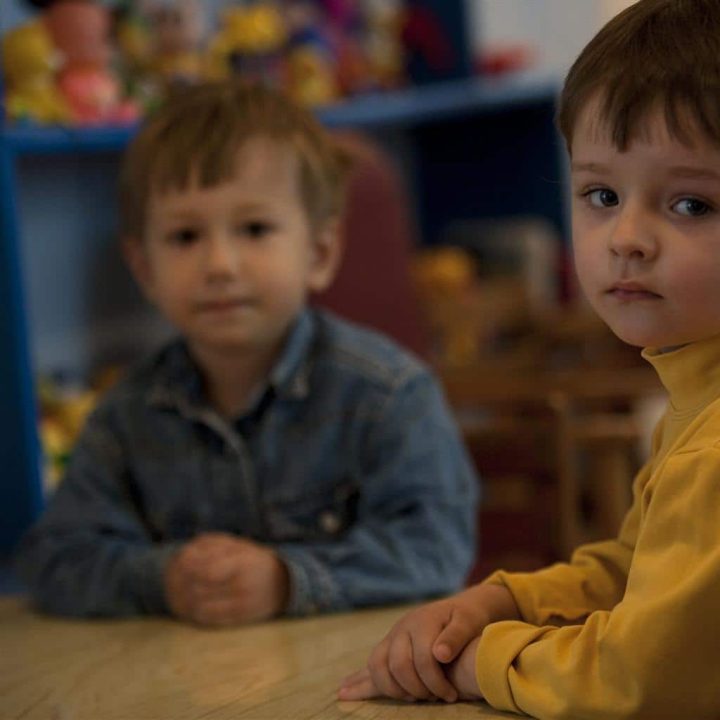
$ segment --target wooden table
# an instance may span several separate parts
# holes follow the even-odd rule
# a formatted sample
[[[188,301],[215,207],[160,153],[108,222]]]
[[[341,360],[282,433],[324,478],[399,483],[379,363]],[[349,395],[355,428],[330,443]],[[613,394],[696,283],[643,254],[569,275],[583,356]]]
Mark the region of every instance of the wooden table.
[[[0,598],[0,719],[5,720],[282,720],[388,719],[405,720],[445,720],[518,717],[494,711],[485,704],[408,704],[385,700],[362,702],[338,702],[335,695],[340,678],[363,665],[370,650],[404,611],[400,608],[363,611],[298,620],[284,620],[227,630],[198,629],[166,618],[103,621],[77,621],[40,616],[29,610],[21,598]]]

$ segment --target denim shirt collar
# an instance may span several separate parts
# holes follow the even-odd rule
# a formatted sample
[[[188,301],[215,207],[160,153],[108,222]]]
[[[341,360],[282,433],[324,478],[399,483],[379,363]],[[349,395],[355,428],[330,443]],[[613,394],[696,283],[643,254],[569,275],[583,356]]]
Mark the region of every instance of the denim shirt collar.
[[[181,338],[168,345],[158,359],[148,395],[148,402],[154,406],[175,408],[189,415],[208,408],[204,392],[202,375],[191,355],[187,343]],[[283,350],[269,374],[265,390],[258,395],[257,402],[270,390],[276,397],[303,400],[309,394],[309,377],[311,369],[311,350],[316,331],[316,324],[312,311],[306,308],[298,315],[291,328]]]

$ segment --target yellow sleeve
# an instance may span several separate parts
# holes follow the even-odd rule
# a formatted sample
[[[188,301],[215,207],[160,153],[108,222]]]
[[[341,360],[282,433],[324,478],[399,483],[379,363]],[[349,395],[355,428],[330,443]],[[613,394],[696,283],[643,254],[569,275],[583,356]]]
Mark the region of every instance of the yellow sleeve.
[[[634,502],[625,519],[616,539],[584,545],[575,551],[569,563],[558,563],[544,569],[530,573],[508,573],[500,570],[488,577],[484,582],[502,584],[510,590],[524,620],[535,625],[581,620],[596,610],[611,609],[621,600],[625,592],[627,577],[636,542],[640,512],[640,497],[649,477],[650,467],[649,462],[638,474],[634,482]]]
[[[479,687],[488,702],[497,708],[526,713],[541,719],[631,718],[635,720],[690,717],[695,720],[720,718],[720,622],[717,618],[720,605],[720,451],[716,447],[671,456],[633,504],[641,524],[624,595],[613,608],[592,612],[582,624],[559,627],[538,627],[522,622],[502,622],[486,627],[478,646],[476,670]]]

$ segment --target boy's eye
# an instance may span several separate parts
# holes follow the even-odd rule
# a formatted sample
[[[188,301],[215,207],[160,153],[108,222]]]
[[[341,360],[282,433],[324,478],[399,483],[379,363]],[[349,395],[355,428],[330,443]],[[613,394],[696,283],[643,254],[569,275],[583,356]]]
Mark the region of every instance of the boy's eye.
[[[254,239],[260,239],[269,234],[272,229],[272,227],[270,223],[263,221],[249,221],[241,224],[240,230],[243,235]]]
[[[194,228],[187,227],[189,228],[179,228],[168,233],[168,239],[171,244],[184,245],[188,245],[193,243],[199,238],[199,231]]]
[[[619,202],[617,194],[614,191],[607,188],[598,188],[587,191],[584,195],[592,206],[597,207],[609,207],[616,206]]]
[[[697,198],[684,198],[675,203],[673,208],[678,214],[693,217],[703,216],[711,210],[710,206],[705,202]]]

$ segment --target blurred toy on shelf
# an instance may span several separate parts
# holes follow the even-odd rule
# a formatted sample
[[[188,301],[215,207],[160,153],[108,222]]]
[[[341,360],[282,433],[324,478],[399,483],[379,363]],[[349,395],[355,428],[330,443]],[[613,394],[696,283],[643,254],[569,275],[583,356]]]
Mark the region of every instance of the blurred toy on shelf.
[[[503,43],[505,44],[486,45],[475,61],[475,68],[478,73],[485,75],[497,76],[509,73],[527,70],[537,63],[537,50],[527,43]]]
[[[480,354],[479,312],[483,311],[478,305],[477,296],[478,286],[476,269],[470,254],[461,248],[450,246],[442,246],[420,251],[414,259],[412,272],[418,291],[419,298],[427,318],[432,338],[434,359],[441,366],[465,366],[476,362]]]
[[[338,85],[342,95],[355,95],[373,89],[369,71],[368,59],[364,47],[365,21],[360,0],[321,0],[325,32],[331,46]]]
[[[39,418],[39,434],[43,453],[44,481],[46,490],[53,490],[61,480],[73,447],[89,413],[94,409],[103,393],[118,380],[121,369],[116,366],[110,366],[98,373],[91,385],[68,381],[62,378],[43,377],[38,381]]]
[[[320,6],[309,0],[287,0],[284,11],[287,33],[285,84],[288,93],[300,104],[312,106],[326,104],[338,98],[340,93],[337,77],[335,55]]]
[[[407,80],[405,68],[405,54],[402,35],[406,17],[406,10],[402,0],[364,0],[366,21],[364,47],[371,84],[379,89],[392,89],[406,84]]]
[[[420,78],[425,78],[444,74],[452,68],[456,61],[456,56],[449,38],[442,24],[434,12],[429,7],[419,4],[408,6],[402,28],[402,39],[405,51],[405,64],[407,72],[413,77]]]
[[[200,81],[206,73],[204,51],[206,24],[200,0],[146,0],[145,5],[152,38],[150,67],[163,88],[171,88]]]
[[[330,57],[321,49],[308,45],[300,45],[290,50],[287,57],[286,75],[287,79],[287,92],[297,103],[309,106],[320,106],[331,102],[338,98],[338,88]]]
[[[4,63],[6,86],[22,83],[33,88],[33,96],[50,95],[53,79],[69,111],[50,111],[51,103],[16,101],[8,118],[82,125],[130,123],[156,108],[168,92],[193,82],[240,76],[280,87],[302,105],[323,106],[342,98],[406,86],[411,76],[406,67],[419,52],[428,65],[442,66],[450,52],[443,29],[432,12],[401,0],[240,0],[212,5],[218,14],[210,17],[207,5],[200,0],[27,0],[37,9],[48,32],[54,51],[42,49],[35,38],[22,55],[10,31],[6,42],[12,45],[12,61]],[[43,80],[28,81],[25,67],[35,73],[42,66]],[[54,56],[62,59],[57,69],[50,63]]]
[[[122,89],[122,95],[131,99],[138,104],[143,114],[155,108],[160,98],[160,90],[152,72],[153,42],[149,18],[146,10],[147,0],[118,0],[112,11],[112,37],[116,50],[113,58]]]
[[[32,121],[43,124],[62,123],[70,119],[71,111],[55,80],[55,72],[58,62],[57,53],[47,29],[42,22],[35,20],[15,28],[3,36],[1,44],[2,54],[2,66],[5,72],[6,94],[6,114],[13,121]]]
[[[256,0],[250,4],[227,7],[222,14],[220,30],[211,43],[209,48],[211,75],[217,78],[223,78],[233,74],[279,86],[283,86],[283,55],[287,38],[287,30],[285,20],[280,8],[276,3],[265,0]]]
[[[128,123],[138,119],[139,110],[136,104],[122,97],[120,83],[111,69],[110,12],[107,7],[91,0],[58,0],[44,11],[44,20],[56,47],[63,55],[63,64],[58,75],[58,84],[71,110],[73,123],[81,125]]]

